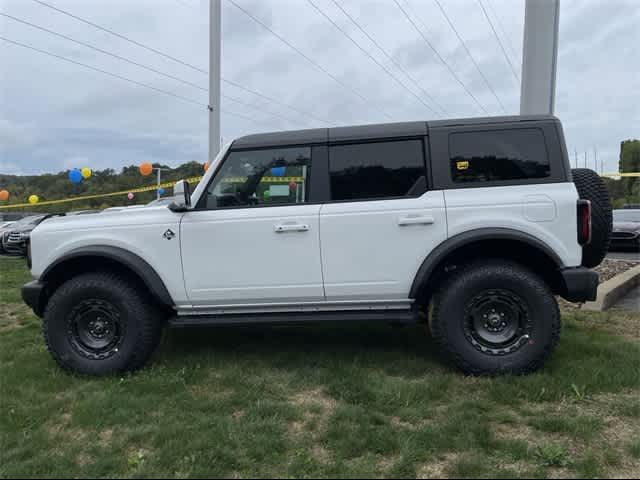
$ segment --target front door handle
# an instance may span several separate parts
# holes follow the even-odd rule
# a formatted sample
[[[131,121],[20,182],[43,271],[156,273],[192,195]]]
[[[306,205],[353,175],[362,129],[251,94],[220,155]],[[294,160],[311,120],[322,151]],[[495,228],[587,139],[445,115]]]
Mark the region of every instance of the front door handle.
[[[297,232],[304,232],[309,231],[310,227],[306,224],[279,224],[274,226],[274,230],[276,233]]]
[[[435,223],[435,220],[433,216],[407,215],[409,216],[400,217],[398,220],[398,226],[421,225],[430,225]]]

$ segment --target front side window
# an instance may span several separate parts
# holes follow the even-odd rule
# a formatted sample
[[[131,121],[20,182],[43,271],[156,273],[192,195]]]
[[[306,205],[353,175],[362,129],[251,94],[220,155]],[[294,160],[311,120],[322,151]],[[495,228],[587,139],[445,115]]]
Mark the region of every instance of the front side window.
[[[449,139],[451,176],[454,182],[458,183],[471,182],[486,182],[531,179],[550,177],[550,164],[542,131],[534,128],[509,130],[491,131],[463,132],[451,134]]]
[[[330,146],[329,153],[331,200],[338,201],[361,200],[380,198],[392,198],[421,195],[427,189],[423,145],[422,140],[417,139]]]
[[[291,148],[263,149],[230,152],[207,191],[206,208],[210,209],[234,207],[261,206],[291,204],[299,204],[307,201],[308,196],[311,160],[311,147]]]

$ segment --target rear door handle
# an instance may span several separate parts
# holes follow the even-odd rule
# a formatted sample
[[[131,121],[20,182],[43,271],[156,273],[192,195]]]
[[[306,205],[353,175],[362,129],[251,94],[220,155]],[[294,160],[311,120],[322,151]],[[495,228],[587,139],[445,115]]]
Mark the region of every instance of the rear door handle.
[[[304,232],[309,231],[310,227],[306,224],[278,224],[274,226],[274,230],[276,233],[297,232]]]
[[[435,220],[433,216],[407,215],[409,216],[403,216],[398,219],[398,226],[421,225],[430,225],[435,223]]]

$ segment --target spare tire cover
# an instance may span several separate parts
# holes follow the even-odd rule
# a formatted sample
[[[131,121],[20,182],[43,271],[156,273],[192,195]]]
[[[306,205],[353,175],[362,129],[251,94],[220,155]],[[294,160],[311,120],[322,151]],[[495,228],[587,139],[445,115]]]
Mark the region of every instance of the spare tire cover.
[[[586,267],[591,268],[598,266],[604,259],[609,249],[612,227],[612,208],[609,193],[606,185],[602,179],[595,171],[588,169],[572,169],[573,180],[580,198],[591,201],[592,223],[592,235],[591,242],[583,247],[583,252],[582,265]]]

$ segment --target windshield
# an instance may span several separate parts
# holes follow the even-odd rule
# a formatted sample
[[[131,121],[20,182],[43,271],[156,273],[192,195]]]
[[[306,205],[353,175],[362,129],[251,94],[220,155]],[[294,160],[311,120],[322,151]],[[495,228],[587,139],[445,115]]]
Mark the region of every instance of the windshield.
[[[613,217],[614,221],[619,222],[640,222],[640,210],[632,209],[627,210],[613,210]]]

